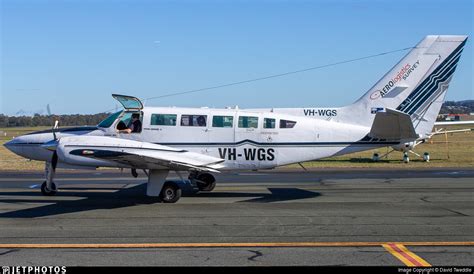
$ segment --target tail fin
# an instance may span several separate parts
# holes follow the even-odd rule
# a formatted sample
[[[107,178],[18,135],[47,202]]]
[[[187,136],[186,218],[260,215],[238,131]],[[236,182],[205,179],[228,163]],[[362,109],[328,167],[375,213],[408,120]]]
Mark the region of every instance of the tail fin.
[[[383,108],[391,108],[409,114],[418,134],[425,135],[427,130],[430,132],[440,108],[450,81],[454,72],[464,46],[467,40],[467,36],[428,35],[365,94],[353,104],[348,107],[362,111],[374,113]],[[372,123],[373,118],[366,117],[368,121]]]
[[[438,47],[444,46],[444,55],[439,64],[430,74],[430,76],[425,78],[417,87],[396,109],[410,115],[416,130],[423,138],[428,136],[432,131],[434,123],[442,105],[450,83],[461,55],[464,46],[467,40],[467,36],[440,36],[438,39],[441,45]]]

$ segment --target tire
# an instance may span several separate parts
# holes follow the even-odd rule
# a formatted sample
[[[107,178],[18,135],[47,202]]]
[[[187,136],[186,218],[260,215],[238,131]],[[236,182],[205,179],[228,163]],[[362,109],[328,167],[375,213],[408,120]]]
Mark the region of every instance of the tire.
[[[137,169],[131,169],[131,175],[135,178],[139,177],[138,176],[138,174],[136,170]]]
[[[197,180],[196,184],[200,191],[211,191],[215,188],[216,184],[216,182],[215,178],[212,174],[208,173],[202,173],[197,176]]]
[[[165,203],[176,203],[180,198],[182,194],[182,190],[181,189],[176,183],[169,181],[164,184],[160,194],[161,201]]]
[[[53,181],[52,186],[53,190],[52,188],[51,190],[46,187],[46,181],[44,181],[41,186],[41,193],[45,196],[52,196],[56,195],[57,191],[57,188]]]

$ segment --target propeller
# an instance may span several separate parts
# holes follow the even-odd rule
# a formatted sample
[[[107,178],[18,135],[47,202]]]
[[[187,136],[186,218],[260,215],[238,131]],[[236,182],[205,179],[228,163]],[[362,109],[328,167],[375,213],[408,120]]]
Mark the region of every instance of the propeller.
[[[51,148],[55,148],[54,149],[53,155],[51,161],[53,170],[55,170],[57,165],[58,159],[57,151],[57,147],[59,143],[59,139],[56,134],[56,131],[59,127],[59,122],[60,121],[56,120],[52,129],[53,137],[55,138],[51,141],[53,142]]]
[[[56,151],[59,141],[59,139],[56,134],[56,131],[59,127],[59,122],[60,121],[56,120],[53,127],[52,126],[53,140],[47,142],[41,145],[44,148],[51,151]]]
[[[56,132],[59,127],[59,120],[55,120],[55,121],[52,127],[53,140],[47,142],[42,145],[42,147],[51,151],[53,151],[53,156],[52,154],[51,162],[53,170],[55,170],[57,165],[58,160],[58,156],[56,151],[58,146],[59,140],[58,136],[57,136]],[[51,105],[47,104],[47,112],[49,116],[52,116],[50,106]]]
[[[54,140],[58,140],[58,138],[57,138],[55,130],[57,130],[59,127],[59,122],[60,121],[56,120],[52,129],[52,133],[53,133]]]

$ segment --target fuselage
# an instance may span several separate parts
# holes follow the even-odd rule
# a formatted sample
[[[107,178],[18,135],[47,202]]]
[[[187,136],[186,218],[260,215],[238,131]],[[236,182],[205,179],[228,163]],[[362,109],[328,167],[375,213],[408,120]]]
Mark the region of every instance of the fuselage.
[[[363,126],[274,112],[266,110],[216,109],[204,108],[147,107],[140,110],[125,110],[113,114],[95,127],[64,129],[57,132],[58,137],[77,135],[109,136],[163,145],[224,159],[224,169],[234,170],[261,169],[273,168],[277,166],[312,160],[385,146],[399,144],[398,142],[389,142],[382,140],[373,140],[367,137],[371,128]],[[48,162],[51,158],[51,152],[45,149],[43,144],[53,139],[52,131],[43,131],[17,137],[6,144],[10,150],[26,158]],[[130,124],[132,113],[139,113],[142,126],[141,132],[127,133],[119,133],[118,129]]]
[[[466,35],[428,35],[414,47],[388,72],[354,103],[340,108],[296,108],[254,109],[244,110],[227,108],[223,109],[159,107],[144,107],[139,98],[127,95],[111,94],[126,109],[113,114],[95,127],[64,129],[57,133],[58,137],[82,135],[108,136],[138,141],[163,145],[226,160],[223,165],[225,169],[261,169],[307,161],[380,147],[391,146],[395,149],[406,151],[412,149],[415,144],[432,136],[432,129],[467,39]],[[36,132],[16,138],[5,144],[12,151],[26,158],[44,161],[51,161],[52,153],[44,144],[53,140],[53,133],[49,132]],[[141,124],[139,132],[127,133],[119,133],[118,130],[131,128],[132,113],[139,114]],[[84,140],[83,148],[87,147],[88,140]],[[117,149],[122,145],[117,141]]]

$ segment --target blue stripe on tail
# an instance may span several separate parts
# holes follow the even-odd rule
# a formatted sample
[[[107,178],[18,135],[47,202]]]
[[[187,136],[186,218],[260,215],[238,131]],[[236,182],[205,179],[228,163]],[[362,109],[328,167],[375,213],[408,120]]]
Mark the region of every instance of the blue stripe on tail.
[[[466,41],[464,41],[448,56],[438,68],[415,89],[397,108],[397,110],[407,113],[411,115],[417,111],[438,89],[438,85],[443,82],[447,80],[454,72],[461,53]]]

